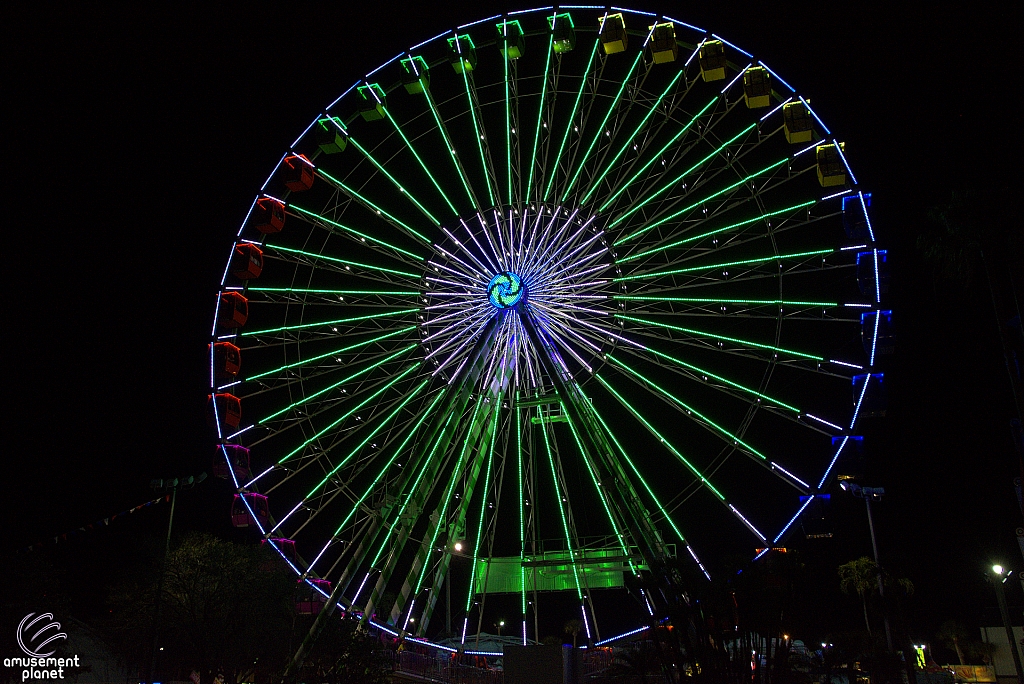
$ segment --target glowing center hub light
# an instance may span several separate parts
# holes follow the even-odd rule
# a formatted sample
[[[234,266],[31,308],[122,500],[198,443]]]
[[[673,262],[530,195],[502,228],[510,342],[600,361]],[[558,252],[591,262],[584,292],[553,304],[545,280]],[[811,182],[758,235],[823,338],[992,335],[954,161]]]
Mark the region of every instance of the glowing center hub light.
[[[488,284],[487,292],[490,303],[497,308],[502,309],[512,308],[526,296],[526,288],[519,275],[510,271],[504,271],[494,276]]]

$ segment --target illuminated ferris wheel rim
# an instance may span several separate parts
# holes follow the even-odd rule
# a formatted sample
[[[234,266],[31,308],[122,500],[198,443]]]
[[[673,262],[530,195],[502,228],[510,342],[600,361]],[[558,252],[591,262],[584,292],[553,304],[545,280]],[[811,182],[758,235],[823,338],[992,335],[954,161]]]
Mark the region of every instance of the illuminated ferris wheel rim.
[[[420,337],[428,337],[437,330],[437,326],[444,324],[442,333],[450,328],[459,328],[459,325],[453,325],[450,321],[455,320],[462,324],[462,329],[448,335],[439,335],[441,342],[448,342],[447,352],[453,349],[464,354],[453,358],[448,370],[451,370],[449,383],[458,374],[460,358],[463,364],[469,359],[469,351],[462,350],[472,349],[471,340],[479,338],[487,320],[505,311],[510,312],[543,309],[545,282],[530,284],[531,273],[523,269],[524,265],[537,267],[537,264],[524,264],[522,261],[517,262],[513,256],[517,251],[510,248],[515,238],[516,217],[521,209],[523,218],[527,213],[527,207],[545,206],[546,197],[539,197],[532,201],[526,199],[510,203],[488,204],[487,201],[477,200],[476,212],[460,213],[464,217],[446,225],[435,221],[444,233],[436,242],[428,238],[423,238],[427,244],[420,246],[427,247],[437,261],[432,269],[398,271],[391,268],[391,272],[384,276],[389,282],[401,282],[406,279],[411,283],[422,277],[427,284],[417,289],[417,296],[422,296],[426,300],[433,298],[440,299],[445,295],[458,295],[474,318],[460,318],[457,316],[441,321],[445,313],[426,317],[418,327],[428,332]],[[666,254],[672,246],[670,243],[673,233],[669,232],[667,237],[659,237],[654,245],[646,244],[647,254],[638,247],[644,242],[638,242],[640,237],[659,234],[655,232],[662,225],[673,225],[670,223],[672,216],[665,218],[671,212],[665,212],[639,225],[634,225],[624,216],[631,215],[629,211],[619,211],[618,214],[611,200],[598,204],[597,199],[592,197],[594,185],[582,199],[582,202],[572,202],[580,198],[567,195],[564,199],[569,201],[552,205],[558,209],[554,212],[557,215],[562,211],[573,216],[582,210],[590,213],[592,218],[601,217],[602,232],[607,228],[616,238],[609,241],[611,249],[632,250],[623,252],[621,256],[615,255],[614,260],[606,264],[596,264],[597,269],[584,274],[590,277],[587,280],[582,277],[574,283],[574,287],[567,286],[549,302],[549,308],[544,313],[549,336],[554,341],[560,335],[570,342],[562,342],[563,350],[578,348],[581,352],[590,344],[589,351],[593,357],[604,361],[608,359],[606,344],[612,345],[612,347],[622,346],[624,352],[627,348],[631,354],[637,350],[649,351],[648,347],[631,339],[622,332],[624,322],[637,320],[637,315],[632,318],[616,313],[615,305],[624,306],[626,302],[647,302],[656,299],[671,300],[666,293],[674,292],[679,288],[679,279],[690,272],[702,273],[712,268],[746,268],[750,263],[761,260],[760,257],[752,259],[739,259],[718,263],[711,266],[686,266],[687,261],[670,262],[667,266],[649,267],[638,272],[623,272],[622,266],[627,262],[647,258],[642,264],[650,263],[651,254],[661,255],[657,248],[663,247]],[[772,468],[779,470],[791,479],[795,479],[805,487],[807,498],[770,544],[765,535],[746,519],[734,506],[733,512],[749,528],[759,536],[765,544],[765,550],[760,552],[758,558],[772,545],[779,541],[818,494],[829,476],[850,436],[866,394],[874,366],[875,347],[879,333],[879,322],[883,320],[881,311],[881,285],[877,260],[879,260],[879,249],[874,248],[874,234],[867,214],[867,197],[857,189],[856,181],[844,155],[842,146],[834,137],[825,137],[813,141],[812,145],[805,147],[801,144],[791,157],[791,161],[813,151],[814,155],[820,155],[821,149],[831,147],[837,164],[840,162],[850,182],[844,179],[843,190],[834,192],[823,192],[821,198],[805,204],[816,206],[821,203],[839,199],[845,213],[846,203],[850,200],[853,205],[860,205],[870,238],[864,245],[844,245],[838,249],[807,250],[807,254],[779,254],[777,249],[771,256],[762,260],[771,263],[778,262],[781,270],[786,259],[822,259],[822,264],[829,255],[841,255],[852,250],[864,250],[863,254],[872,255],[875,262],[874,272],[874,296],[870,302],[847,304],[836,304],[836,306],[852,306],[854,308],[874,311],[874,337],[870,339],[870,364],[865,367],[840,359],[820,359],[826,363],[869,370],[862,381],[860,397],[856,399],[853,416],[847,429],[828,420],[806,412],[796,411],[796,418],[827,434],[831,431],[841,440],[817,487],[802,481],[777,463],[771,463]],[[336,180],[301,152],[298,147],[311,130],[321,124],[336,125],[341,132],[338,139],[346,140],[349,144],[357,145],[354,134],[354,122],[358,122],[359,112],[355,113],[344,123],[330,112],[344,108],[346,102],[351,103],[351,97],[362,96],[359,104],[361,108],[367,101],[362,93],[367,92],[376,99],[378,92],[385,95],[390,95],[370,81],[371,77],[378,78],[387,67],[397,64],[405,64],[408,61],[416,71],[419,58],[418,51],[435,42],[448,37],[449,46],[452,44],[451,37],[454,37],[454,48],[459,53],[458,62],[462,64],[468,63],[468,57],[461,53],[466,44],[464,39],[474,29],[494,19],[500,31],[505,31],[508,36],[508,26],[532,14],[543,13],[552,24],[548,29],[540,28],[522,34],[525,38],[556,30],[557,16],[570,16],[569,22],[574,13],[578,14],[579,8],[556,8],[552,9],[532,10],[526,12],[510,13],[508,15],[500,15],[463,25],[410,48],[367,74],[366,79],[359,80],[328,107],[324,114],[318,116],[300,138],[291,146],[291,150],[283,156],[260,193],[267,193],[268,185],[281,170],[282,164],[288,163],[290,158],[293,164],[308,165],[311,173],[325,180],[329,179],[351,196],[359,196],[358,191],[346,186],[343,180]],[[595,14],[601,21],[607,21],[618,14],[620,18],[625,14],[635,18],[637,15],[642,18],[642,22],[655,22],[649,29],[629,33],[632,35],[646,35],[645,46],[647,47],[657,31],[655,29],[665,25],[694,32],[702,37],[683,68],[683,71],[694,60],[700,48],[707,43],[717,42],[749,58],[749,65],[745,68],[736,67],[731,69],[737,72],[722,91],[724,96],[751,68],[762,68],[793,94],[786,99],[776,98],[777,106],[769,107],[770,109],[761,121],[778,114],[780,109],[789,104],[801,103],[812,118],[816,128],[820,127],[824,136],[831,136],[831,133],[809,106],[804,98],[801,97],[762,62],[757,61],[757,67],[754,67],[754,57],[715,35],[673,19],[631,10],[614,9]],[[785,302],[782,296],[773,301],[768,300],[752,302],[740,298],[716,298],[722,301],[702,301],[692,303],[702,306],[722,304],[723,312],[727,306],[747,305],[747,306],[779,305],[779,322],[781,323],[782,306],[800,306],[806,302]],[[278,199],[275,195],[261,194],[254,205],[254,210],[260,201],[268,199],[279,202],[282,208],[287,208],[290,216],[304,216],[308,218],[313,212],[290,203],[290,197],[287,200]],[[217,401],[212,401],[211,405],[220,439],[230,441],[236,439],[250,427],[238,432],[229,433],[222,429],[222,421],[217,412],[220,410]],[[250,500],[242,495],[242,501],[264,536],[272,545],[277,546],[271,536],[279,525],[275,525],[274,530],[265,529],[250,505]],[[773,213],[760,206],[758,218],[765,220],[772,215],[785,215],[785,211],[800,211],[804,206],[790,206]],[[266,239],[252,240],[242,236],[248,224],[248,220],[239,232],[239,245],[245,244],[267,246],[273,244]],[[251,289],[230,284],[229,278],[230,262],[222,282],[222,292],[242,291],[249,292]],[[431,283],[430,279],[439,277],[431,274],[438,273],[441,266],[446,266],[457,274],[449,273],[451,279],[447,283]],[[564,315],[569,306],[574,313],[571,314],[573,323],[585,322],[577,331],[565,324],[568,319],[561,319],[561,324],[554,323],[560,313]],[[213,346],[211,346],[211,380],[215,392],[226,388],[217,381],[214,365],[216,364]],[[245,483],[235,478],[235,485],[240,492],[248,492],[262,475]],[[604,304],[589,303],[585,307],[572,301],[572,298],[604,298]],[[628,284],[631,286],[636,283],[641,293],[636,295],[614,295],[621,287],[623,292]],[[618,319],[616,326],[606,326],[592,321],[605,316],[615,316]],[[495,245],[503,241],[505,234],[501,228],[506,210],[510,213],[508,220],[504,222],[507,229],[508,245]],[[705,382],[708,382],[706,369],[690,369],[687,372],[695,377],[703,377]],[[425,357],[435,350],[428,345],[431,340],[419,341]],[[214,328],[214,340],[236,339],[235,335],[219,335],[217,327]],[[597,284],[588,281],[612,271],[612,276]],[[750,414],[762,408],[760,397],[750,405]],[[593,368],[588,368],[585,358],[577,355],[577,360],[581,367],[593,373]],[[391,256],[403,251],[392,244],[382,248],[390,251]],[[472,105],[467,109],[474,126],[478,123]],[[611,358],[617,365],[636,373],[615,356]],[[293,566],[304,578],[310,573],[310,569]],[[508,339],[521,339],[520,331],[506,333]],[[674,335],[685,328],[668,324],[660,324],[672,329]],[[475,246],[459,252],[458,247],[468,244],[468,240],[475,242]],[[763,387],[756,389],[748,388],[741,391],[754,392],[770,399],[758,390],[764,389]],[[331,221],[328,217],[313,215],[313,221]],[[537,350],[527,345],[521,348],[535,355]],[[395,220],[415,234],[418,232],[400,220]],[[736,344],[749,343],[749,340],[736,340],[734,337],[730,342]],[[768,345],[769,349],[777,349],[775,356],[778,357],[779,344]],[[686,333],[695,337],[702,333],[689,329]],[[556,179],[553,171],[548,186],[549,190]],[[491,220],[483,217],[493,215],[493,231],[489,230]],[[719,346],[723,346],[721,340],[730,338],[720,335],[717,336]],[[512,186],[511,170],[508,175],[510,195]],[[540,115],[538,115],[537,137],[540,137]],[[583,263],[588,268],[595,266],[592,260]],[[774,368],[774,360],[768,362],[769,373]],[[600,380],[601,384],[614,393],[605,380]],[[465,228],[465,235],[456,236],[460,228]],[[520,289],[515,289],[515,278],[519,278]],[[402,82],[395,85],[392,91],[402,88]],[[700,112],[690,120],[690,125],[700,116]],[[400,262],[412,263],[404,257],[399,257]],[[406,195],[413,196],[403,188],[397,188]],[[580,207],[570,214],[570,209],[561,207]],[[544,92],[539,95],[543,110]],[[431,214],[426,208],[420,207],[425,215]],[[600,39],[594,45],[594,52],[597,52]],[[757,175],[756,173],[742,179],[746,181]],[[490,180],[487,181],[487,191],[491,193]],[[442,121],[448,122],[448,119],[437,119],[440,127]],[[507,259],[502,264],[501,255],[507,255]],[[405,138],[396,124],[394,125],[404,140]],[[701,297],[677,298],[699,300]],[[577,172],[577,178],[583,169],[582,164]],[[606,215],[602,213],[607,207],[611,210]],[[507,68],[511,59],[503,60]],[[468,335],[467,331],[475,331],[475,336]],[[458,91],[450,100],[460,97]],[[493,289],[500,284],[502,292]],[[218,301],[218,317],[220,316],[220,299]],[[369,153],[363,152],[367,159],[371,158]],[[727,382],[727,378],[719,378],[720,382]],[[544,85],[547,86],[547,74],[545,74]],[[500,178],[496,174],[494,186]],[[583,33],[585,30],[582,26],[577,29]],[[575,318],[576,313],[586,318]],[[641,58],[637,56],[634,68]],[[744,433],[736,431],[737,438]],[[623,228],[615,230],[621,222]],[[291,247],[292,254],[299,251]],[[770,408],[775,409],[780,407],[773,404]],[[481,157],[484,157],[483,147],[481,147]],[[378,166],[385,173],[385,166]],[[484,243],[493,239],[485,248]],[[470,93],[467,79],[467,94]],[[459,262],[461,265],[457,267],[452,265]],[[344,267],[350,270],[353,264]],[[324,594],[322,587],[316,588]],[[383,105],[383,98],[377,99]],[[383,207],[378,208],[379,216]],[[623,49],[627,40],[623,39]],[[272,251],[279,249],[271,246]],[[427,171],[421,160],[421,166]],[[500,197],[500,191],[494,191]],[[501,206],[500,212],[495,206]],[[236,476],[232,469],[232,478]],[[468,187],[469,194],[474,194]],[[472,320],[473,326],[467,325]],[[762,384],[767,382],[767,375]],[[723,270],[727,277],[729,272]],[[478,223],[474,224],[473,219],[476,219]],[[504,277],[501,283],[496,282]],[[595,93],[595,101],[599,99]],[[481,107],[489,103],[481,103]],[[480,191],[480,187],[472,190]],[[582,85],[579,92],[583,93]],[[404,253],[411,254],[407,249]],[[294,161],[298,157],[301,161]],[[688,547],[691,554],[694,552]],[[702,299],[714,300],[715,298]],[[550,52],[556,52],[553,48]],[[571,93],[571,89],[565,91]],[[649,319],[645,323],[651,323]]]

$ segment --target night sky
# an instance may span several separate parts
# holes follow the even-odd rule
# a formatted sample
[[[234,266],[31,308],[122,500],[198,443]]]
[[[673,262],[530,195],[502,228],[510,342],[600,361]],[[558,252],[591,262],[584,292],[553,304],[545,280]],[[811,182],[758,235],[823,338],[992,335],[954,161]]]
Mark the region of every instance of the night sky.
[[[204,415],[206,347],[218,282],[235,233],[254,195],[281,154],[319,111],[356,80],[400,50],[454,26],[512,8],[489,3],[406,6],[381,0],[369,4],[233,9],[221,5],[122,13],[86,3],[64,12],[23,3],[5,32],[4,136],[8,168],[3,207],[6,362],[0,505],[6,525],[1,555],[153,499],[149,479],[209,472],[213,450]],[[813,97],[815,108],[843,140],[861,185],[874,193],[873,220],[891,254],[898,346],[886,374],[891,384],[889,417],[865,423],[869,485],[886,487],[887,497],[875,508],[883,565],[918,586],[907,613],[919,639],[929,639],[944,618],[973,622],[978,608],[994,602],[983,572],[994,562],[1021,567],[1013,529],[1022,523],[1012,484],[1017,469],[1009,428],[1013,404],[986,291],[935,284],[914,243],[927,209],[961,186],[1019,182],[1019,115],[1011,51],[1019,21],[998,14],[995,3],[868,12],[839,9],[836,3],[648,3],[636,6],[708,28],[764,59],[785,79]],[[835,538],[801,547],[821,571],[806,610],[836,593],[835,564],[871,553],[863,504],[835,490]],[[65,542],[84,563],[68,587],[85,615],[100,603],[114,558],[93,550],[125,533],[115,525]],[[180,499],[179,529],[226,530],[230,491],[218,480]],[[139,512],[131,530],[158,536],[166,523],[166,511],[157,507]],[[1020,603],[1019,587],[1009,587],[1011,601]]]

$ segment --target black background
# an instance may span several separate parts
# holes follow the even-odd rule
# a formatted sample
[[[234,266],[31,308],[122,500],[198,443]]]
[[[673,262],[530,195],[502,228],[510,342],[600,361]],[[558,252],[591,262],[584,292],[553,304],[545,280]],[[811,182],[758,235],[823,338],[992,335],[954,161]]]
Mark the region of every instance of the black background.
[[[205,354],[217,285],[238,224],[281,153],[324,107],[365,73],[405,48],[451,27],[506,10],[491,3],[408,4],[384,1],[363,4],[185,5],[124,10],[91,4],[23,4],[5,22],[2,135],[7,169],[2,204],[5,374],[0,495],[4,554],[152,499],[149,479],[209,471],[213,445],[204,422]],[[862,186],[874,193],[874,222],[890,252],[899,345],[886,378],[891,382],[889,417],[866,425],[869,483],[889,492],[875,510],[884,564],[918,586],[908,612],[916,638],[929,639],[942,618],[972,621],[979,607],[994,602],[983,575],[992,562],[1021,565],[1013,534],[1020,518],[1011,484],[1017,469],[1008,426],[1013,407],[986,291],[937,285],[913,245],[927,209],[959,187],[1019,182],[1020,121],[1013,49],[1020,21],[997,11],[996,3],[889,7],[872,13],[834,3],[651,3],[642,7],[712,30],[763,59],[802,93],[843,140]],[[871,552],[861,503],[836,492],[836,538],[804,547],[819,574],[801,602],[809,630],[826,629],[836,588],[835,565]],[[76,611],[86,616],[100,607],[112,565],[129,563],[125,533],[115,525],[65,541],[77,567],[64,581]],[[179,500],[178,528],[225,529],[230,494],[218,480]],[[166,523],[165,507],[139,511],[131,529],[158,536]],[[844,598],[846,611],[858,620],[856,603]]]

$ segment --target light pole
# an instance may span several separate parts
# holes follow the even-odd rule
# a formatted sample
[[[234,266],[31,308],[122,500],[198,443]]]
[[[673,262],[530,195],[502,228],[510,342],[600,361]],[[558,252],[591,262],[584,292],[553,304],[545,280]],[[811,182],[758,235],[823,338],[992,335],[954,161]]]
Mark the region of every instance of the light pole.
[[[1024,683],[1024,671],[1011,624],[1003,587],[1003,583],[1013,574],[1012,570],[1006,571],[999,565],[993,565],[990,580],[994,587],[1001,616],[1008,640],[1008,645],[1012,654],[1018,680]]]
[[[882,599],[883,615],[887,646],[889,652],[894,653],[892,637],[888,613],[884,598],[884,586],[871,508],[871,500],[880,500],[885,493],[884,488],[876,488],[862,487],[850,481],[841,481],[841,488],[858,498],[862,498],[865,502],[873,553],[877,571],[877,581],[879,594]]]
[[[207,474],[203,472],[196,477],[190,476],[181,479],[177,478],[166,480],[157,479],[151,480],[150,487],[157,491],[171,491],[171,503],[165,545],[165,552],[162,559],[154,612],[153,643],[150,667],[147,680],[150,684],[154,684],[158,652],[159,633],[162,595],[164,584],[167,556],[168,558],[175,508],[177,490],[184,488],[190,488],[206,480]]]
[[[449,570],[448,575],[445,579],[446,601],[446,634],[450,637],[453,635],[451,623],[451,570],[449,565]],[[452,545],[452,549],[460,555],[463,550],[463,544],[462,540],[457,540]]]

